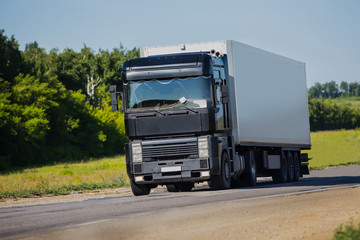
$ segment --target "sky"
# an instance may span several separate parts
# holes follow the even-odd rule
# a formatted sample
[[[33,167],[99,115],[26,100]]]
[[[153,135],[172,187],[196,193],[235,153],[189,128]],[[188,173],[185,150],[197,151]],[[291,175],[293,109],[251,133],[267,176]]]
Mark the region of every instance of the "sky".
[[[20,45],[20,49],[24,50],[26,44],[37,41],[41,47],[49,51],[54,48],[61,50],[68,48],[78,51],[85,45],[96,51],[100,49],[109,50],[123,46],[128,49],[136,47],[222,40],[234,40],[306,63],[308,88],[316,82],[323,83],[333,81],[360,82],[360,1],[356,0],[220,0],[183,0],[179,1],[161,0],[0,0],[0,29],[4,29],[8,37],[14,35]]]

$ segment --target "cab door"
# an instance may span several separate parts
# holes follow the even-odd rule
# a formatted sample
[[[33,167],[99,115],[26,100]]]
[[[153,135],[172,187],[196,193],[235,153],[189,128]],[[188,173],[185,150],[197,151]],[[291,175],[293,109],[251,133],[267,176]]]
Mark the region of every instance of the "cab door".
[[[220,60],[219,62],[220,58],[213,66],[213,72],[215,84],[215,91],[216,105],[217,111],[215,115],[216,126],[216,130],[219,131],[225,131],[230,130],[229,112],[229,108],[228,103],[229,102],[228,89],[227,81],[225,78],[225,73],[224,66]]]

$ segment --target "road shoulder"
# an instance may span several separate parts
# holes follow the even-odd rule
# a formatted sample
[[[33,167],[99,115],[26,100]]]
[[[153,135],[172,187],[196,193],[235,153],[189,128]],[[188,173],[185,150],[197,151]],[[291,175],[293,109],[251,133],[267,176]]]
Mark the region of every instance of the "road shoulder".
[[[341,224],[346,224],[351,218],[356,222],[360,221],[360,187],[346,188],[299,194],[264,198],[238,200],[227,202],[219,202],[160,211],[123,217],[117,219],[98,222],[69,228],[48,233],[38,234],[24,239],[145,239],[214,239],[330,239],[333,235],[336,228]]]

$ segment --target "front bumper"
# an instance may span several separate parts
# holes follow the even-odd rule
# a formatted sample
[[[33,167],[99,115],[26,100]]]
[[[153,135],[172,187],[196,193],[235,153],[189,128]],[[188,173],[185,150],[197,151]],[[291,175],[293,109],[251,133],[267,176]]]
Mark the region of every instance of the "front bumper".
[[[132,172],[135,182],[141,184],[141,183],[148,184],[162,184],[166,183],[187,182],[200,182],[205,181],[210,179],[210,162],[212,162],[210,158],[204,158],[200,159],[190,159],[176,160],[158,161],[152,162],[132,163]]]
[[[130,179],[134,180],[137,184],[157,184],[159,185],[171,183],[186,182],[201,182],[209,180],[211,175],[218,175],[220,171],[220,167],[218,154],[217,139],[213,137],[208,137],[209,157],[199,158],[198,151],[198,138],[190,138],[164,139],[144,141],[141,141],[143,161],[141,162],[133,162],[132,155],[132,145],[135,142],[131,142],[125,145],[127,172]]]

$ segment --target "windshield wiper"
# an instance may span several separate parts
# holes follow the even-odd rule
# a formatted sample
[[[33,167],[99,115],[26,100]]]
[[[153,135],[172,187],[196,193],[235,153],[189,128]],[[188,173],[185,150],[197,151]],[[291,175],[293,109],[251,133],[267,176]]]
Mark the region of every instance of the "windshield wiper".
[[[161,114],[159,115],[165,116],[165,113],[160,112],[159,110],[153,109],[153,111],[156,111],[154,112]]]
[[[184,105],[185,108],[195,113],[197,113],[199,112],[195,110],[191,108],[190,109],[187,105],[186,107],[187,99],[185,97],[181,97],[179,100],[179,104],[180,102],[183,106]]]
[[[195,113],[197,113],[199,112],[195,110],[186,106],[184,106],[185,108]]]
[[[159,104],[158,104],[153,108],[153,112],[154,110],[155,112],[161,114],[159,115],[165,116],[165,113],[163,113],[160,111],[159,110]]]

